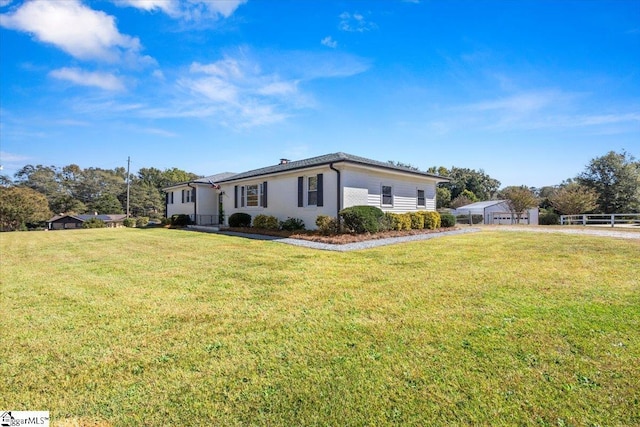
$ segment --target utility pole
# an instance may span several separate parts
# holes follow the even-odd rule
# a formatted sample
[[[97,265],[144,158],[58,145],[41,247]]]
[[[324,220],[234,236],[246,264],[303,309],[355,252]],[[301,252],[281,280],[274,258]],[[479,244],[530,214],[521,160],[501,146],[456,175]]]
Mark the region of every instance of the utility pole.
[[[127,165],[127,191],[126,212],[126,217],[129,218],[130,214],[129,200],[130,194],[130,156],[128,156]]]

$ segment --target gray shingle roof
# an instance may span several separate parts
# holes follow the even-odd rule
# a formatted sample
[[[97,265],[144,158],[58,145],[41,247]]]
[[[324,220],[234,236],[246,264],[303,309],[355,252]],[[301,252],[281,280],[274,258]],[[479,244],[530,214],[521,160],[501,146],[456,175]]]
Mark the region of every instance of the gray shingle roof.
[[[237,174],[236,173],[230,172],[223,172],[225,173],[220,173],[188,181],[173,184],[162,189],[167,190],[172,188],[177,187],[183,186],[189,183],[197,183],[202,184],[217,183],[221,181],[225,180]]]
[[[444,181],[448,181],[448,179],[438,175],[410,169],[405,167],[397,166],[387,162],[382,162],[341,152],[337,152],[311,158],[274,165],[237,174],[225,179],[219,180],[219,182],[228,182],[277,173],[290,171],[341,162],[351,163],[375,167],[388,170],[397,171],[427,177],[435,178]]]
[[[69,217],[77,219],[82,221],[86,221],[92,218],[96,218],[102,220],[106,222],[116,222],[124,220],[127,216],[124,214],[101,214],[97,215],[91,214],[63,214],[61,215],[57,215],[51,218],[48,222],[53,222],[65,217]]]

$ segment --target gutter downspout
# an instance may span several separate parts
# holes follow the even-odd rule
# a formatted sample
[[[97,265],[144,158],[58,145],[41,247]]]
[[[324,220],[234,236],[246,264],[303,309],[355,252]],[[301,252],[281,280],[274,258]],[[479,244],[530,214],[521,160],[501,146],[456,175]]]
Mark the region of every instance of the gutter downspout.
[[[341,174],[340,170],[339,170],[334,167],[334,163],[333,162],[329,164],[330,169],[336,172],[337,174],[337,189],[336,193],[337,205],[336,219],[337,218],[338,226],[339,230],[341,228],[341,224],[339,212],[341,211],[341,196],[340,192],[341,186]]]
[[[194,224],[197,225],[198,225],[197,218],[197,200],[196,191],[197,193],[196,187],[193,187],[190,182],[186,184],[188,185],[187,186],[193,189],[194,189],[193,196],[194,198],[193,203],[194,201]]]

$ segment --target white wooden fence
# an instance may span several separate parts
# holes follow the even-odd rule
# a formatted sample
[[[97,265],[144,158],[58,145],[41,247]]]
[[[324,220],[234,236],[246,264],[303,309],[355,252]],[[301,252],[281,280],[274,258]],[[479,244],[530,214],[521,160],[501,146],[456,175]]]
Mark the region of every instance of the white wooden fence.
[[[631,227],[636,226],[640,227],[640,214],[581,214],[577,215],[562,215],[560,218],[560,225],[594,225],[615,227],[618,226],[629,226]]]

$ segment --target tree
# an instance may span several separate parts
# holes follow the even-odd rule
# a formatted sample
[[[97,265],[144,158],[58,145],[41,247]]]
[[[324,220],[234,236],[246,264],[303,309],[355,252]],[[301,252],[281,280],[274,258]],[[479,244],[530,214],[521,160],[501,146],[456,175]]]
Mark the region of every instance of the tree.
[[[499,196],[501,199],[505,199],[512,213],[516,215],[518,224],[523,213],[529,209],[538,206],[538,201],[533,192],[527,186],[509,186],[500,191]]]
[[[461,194],[453,200],[451,202],[450,207],[454,209],[471,204],[473,201],[465,195]]]
[[[45,221],[52,216],[48,206],[48,201],[44,195],[28,187],[0,187],[0,231],[11,231],[19,229],[30,223],[36,223]]]
[[[442,183],[438,184],[439,187],[446,188],[451,192],[451,199],[455,199],[467,190],[474,194],[477,200],[490,200],[496,193],[500,186],[500,181],[492,178],[481,169],[478,171],[472,169],[453,167],[449,170],[443,167],[430,167],[427,172],[440,175],[449,178],[451,182]]]
[[[416,171],[417,171],[421,170],[417,167],[412,165],[413,164],[404,163],[399,161],[395,161],[389,160],[388,163],[393,166],[400,167]]]
[[[39,165],[35,166],[31,165],[26,165],[14,175],[16,185],[30,188],[44,195],[50,203],[55,199],[63,194],[63,191],[57,178],[57,170],[55,166],[47,166]]]
[[[594,210],[597,206],[598,195],[594,190],[576,183],[571,183],[561,188],[549,197],[550,204],[560,213],[566,215],[574,215],[582,213],[586,213]]]
[[[100,214],[119,214],[123,213],[123,207],[121,203],[115,195],[111,194],[104,194],[95,199],[95,200],[88,205],[89,209]]]
[[[0,186],[4,187],[8,187],[13,185],[13,182],[9,176],[5,175],[0,175]]]
[[[436,209],[440,209],[449,207],[451,203],[451,192],[446,188],[438,186],[436,189]]]
[[[160,190],[148,181],[141,180],[136,178],[132,181],[130,191],[130,207],[131,213],[135,216],[149,216],[163,212],[164,206],[164,199]]]
[[[634,157],[626,152],[618,153],[611,151],[604,156],[593,159],[582,174],[576,178],[579,183],[594,190],[598,196],[598,206],[597,211],[603,213],[631,213],[640,211],[640,162],[636,162]]]

